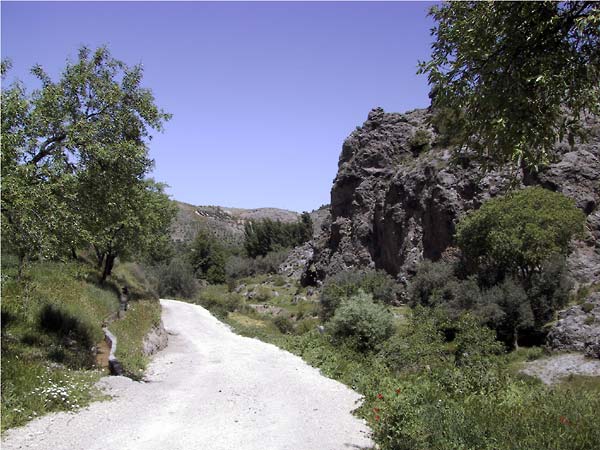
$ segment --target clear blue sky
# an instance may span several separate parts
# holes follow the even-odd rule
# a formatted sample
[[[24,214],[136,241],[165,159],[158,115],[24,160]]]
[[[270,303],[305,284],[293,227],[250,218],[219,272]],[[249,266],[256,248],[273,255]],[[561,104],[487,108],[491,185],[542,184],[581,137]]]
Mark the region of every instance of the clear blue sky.
[[[144,63],[144,84],[153,90],[158,105],[174,115],[162,134],[157,134],[149,147],[156,162],[153,177],[170,185],[168,192],[177,200],[199,205],[218,205],[251,208],[273,206],[299,211],[314,209],[328,201],[343,140],[356,126],[363,123],[370,109],[379,105],[387,111],[403,111],[428,105],[426,77],[416,74],[417,62],[429,57],[431,19],[425,16],[431,3],[417,2],[387,3],[198,3],[186,2],[26,3],[2,1],[1,57],[11,59],[14,65],[6,81],[19,77],[29,88],[36,87],[27,70],[39,62],[51,75],[58,76],[68,57],[74,58],[80,45],[96,47],[107,43],[113,55],[129,64]]]

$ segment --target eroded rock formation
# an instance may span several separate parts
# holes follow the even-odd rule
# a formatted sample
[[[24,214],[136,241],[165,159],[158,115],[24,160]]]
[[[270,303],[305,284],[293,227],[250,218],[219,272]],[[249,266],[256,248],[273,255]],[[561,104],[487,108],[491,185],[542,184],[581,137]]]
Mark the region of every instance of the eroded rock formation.
[[[590,137],[586,143],[578,142],[573,146],[563,143],[559,144],[560,160],[539,174],[525,176],[519,171],[490,172],[483,174],[479,167],[467,159],[457,160],[450,149],[428,124],[428,110],[415,110],[404,114],[386,113],[379,107],[369,113],[367,121],[347,138],[343,145],[338,166],[338,173],[331,191],[331,217],[324,223],[325,231],[313,243],[314,255],[306,270],[313,273],[306,280],[325,278],[328,274],[351,267],[363,267],[383,269],[402,280],[414,273],[417,265],[423,258],[437,260],[452,243],[456,224],[467,211],[479,207],[485,200],[505,192],[512,182],[522,186],[538,184],[571,197],[587,216],[587,231],[583,239],[573,243],[573,251],[569,259],[569,269],[578,283],[600,282],[600,122],[591,117],[585,125]]]

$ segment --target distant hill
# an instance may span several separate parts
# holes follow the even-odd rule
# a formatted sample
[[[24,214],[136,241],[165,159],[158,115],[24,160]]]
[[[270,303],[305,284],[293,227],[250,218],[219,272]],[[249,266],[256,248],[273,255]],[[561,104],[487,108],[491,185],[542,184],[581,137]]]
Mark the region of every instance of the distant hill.
[[[275,208],[267,208],[247,209],[216,206],[196,206],[181,202],[175,201],[179,211],[171,228],[171,236],[174,241],[187,242],[193,240],[200,229],[207,229],[226,242],[233,244],[242,244],[244,234],[244,224],[248,221],[266,219],[277,220],[287,223],[297,221],[301,214],[297,212]],[[322,208],[311,213],[316,228],[320,226],[322,212]]]

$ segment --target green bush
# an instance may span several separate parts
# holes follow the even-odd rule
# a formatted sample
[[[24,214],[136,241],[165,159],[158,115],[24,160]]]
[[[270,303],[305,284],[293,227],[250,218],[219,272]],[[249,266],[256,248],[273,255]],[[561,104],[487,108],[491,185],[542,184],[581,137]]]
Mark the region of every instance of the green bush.
[[[440,303],[445,298],[449,298],[449,292],[447,288],[450,282],[455,281],[454,267],[450,264],[445,262],[432,262],[428,260],[423,260],[419,265],[415,274],[410,283],[408,291],[409,303],[412,306],[420,305],[427,306],[433,306]]]
[[[581,305],[582,310],[586,313],[590,313],[594,308],[596,306],[592,303],[585,303]]]
[[[229,292],[226,285],[211,285],[202,289],[195,298],[194,302],[203,306],[216,316],[222,319],[226,318],[229,312],[234,312],[242,306],[244,302],[240,294]]]
[[[194,275],[192,267],[184,260],[180,258],[175,258],[168,264],[158,266],[156,270],[159,283],[159,293],[161,297],[175,297],[192,298],[198,290],[198,284]]]
[[[544,262],[555,256],[567,254],[569,241],[576,235],[582,233],[586,215],[577,208],[572,200],[559,193],[538,187],[532,187],[512,192],[502,197],[492,199],[483,204],[480,209],[473,211],[461,220],[457,227],[456,240],[472,271],[488,267],[495,269],[501,280],[507,273],[529,280],[532,275],[540,271]]]
[[[419,372],[425,369],[435,367],[441,364],[446,364],[450,357],[450,353],[445,346],[445,338],[443,330],[446,319],[440,310],[429,310],[419,306],[414,309],[410,315],[408,326],[399,333],[392,336],[385,344],[382,351],[386,362],[395,373]]]
[[[288,317],[280,315],[273,318],[272,321],[273,323],[282,334],[292,334],[294,331],[294,326],[292,322]]]
[[[362,351],[371,350],[389,338],[394,333],[393,317],[384,306],[374,303],[372,295],[359,291],[359,293],[343,301],[328,324],[328,330],[335,339],[339,341],[346,340],[353,346]]]
[[[431,149],[431,145],[432,137],[431,133],[427,130],[423,129],[418,129],[410,139],[409,142],[410,149],[415,153],[425,152]]]
[[[248,256],[254,258],[258,256],[264,256],[271,252],[275,251],[282,248],[293,248],[311,239],[313,232],[313,226],[310,214],[303,212],[298,222],[288,223],[266,219],[247,222],[244,229],[245,237],[244,247]]]
[[[399,290],[399,285],[395,282],[393,278],[383,271],[364,271],[349,270],[339,272],[328,277],[325,281],[321,290],[320,302],[322,319],[327,320],[332,317],[342,300],[347,299],[356,294],[361,290],[372,295],[375,301],[390,304],[396,300]]]

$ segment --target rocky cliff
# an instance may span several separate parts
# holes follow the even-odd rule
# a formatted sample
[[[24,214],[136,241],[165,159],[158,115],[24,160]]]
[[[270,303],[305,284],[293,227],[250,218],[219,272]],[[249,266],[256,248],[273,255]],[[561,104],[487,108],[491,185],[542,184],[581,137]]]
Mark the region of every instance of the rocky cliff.
[[[428,110],[415,110],[404,114],[386,113],[379,107],[369,113],[367,121],[350,135],[343,144],[336,177],[331,192],[330,218],[324,224],[325,231],[313,242],[314,254],[304,281],[309,282],[325,278],[330,273],[353,267],[384,269],[402,281],[414,273],[417,265],[424,257],[437,261],[452,243],[456,224],[467,211],[478,207],[489,198],[504,193],[513,182],[521,186],[538,184],[571,197],[587,216],[586,238],[573,243],[573,251],[569,259],[570,270],[579,283],[600,282],[600,122],[593,118],[588,119],[586,126],[590,136],[586,143],[578,142],[573,146],[565,143],[559,144],[560,160],[539,174],[525,176],[519,171],[490,172],[483,174],[479,167],[467,159],[453,158],[451,150],[429,125]]]

